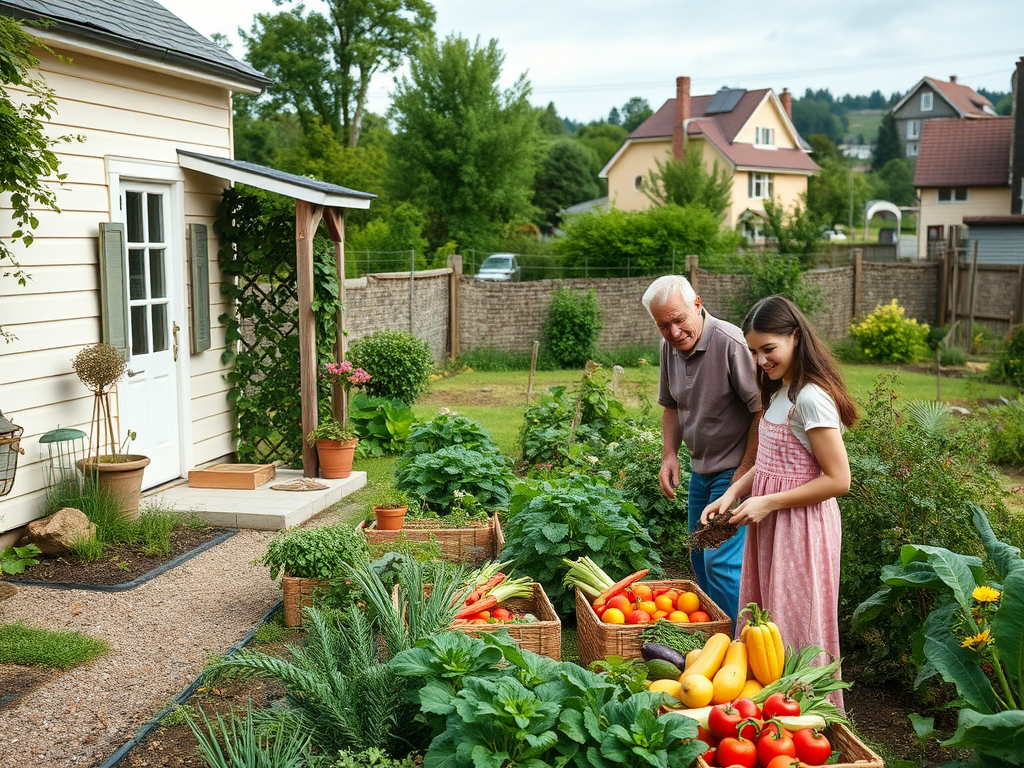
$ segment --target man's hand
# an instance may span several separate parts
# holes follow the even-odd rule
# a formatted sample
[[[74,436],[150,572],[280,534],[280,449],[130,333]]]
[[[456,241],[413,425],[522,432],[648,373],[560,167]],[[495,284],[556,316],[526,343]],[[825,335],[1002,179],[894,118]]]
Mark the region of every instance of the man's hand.
[[[678,456],[664,457],[659,476],[662,493],[669,499],[675,499],[675,489],[678,488],[680,480],[680,466]]]

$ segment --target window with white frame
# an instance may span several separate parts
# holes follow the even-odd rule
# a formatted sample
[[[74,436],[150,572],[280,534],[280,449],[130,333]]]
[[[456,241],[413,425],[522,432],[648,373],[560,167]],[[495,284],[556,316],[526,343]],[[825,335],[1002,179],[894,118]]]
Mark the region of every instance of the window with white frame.
[[[773,195],[773,176],[770,174],[763,174],[751,173],[748,177],[748,193],[750,198],[755,199],[770,199]]]
[[[908,142],[906,149],[906,155],[909,157],[916,157],[918,154],[918,146],[919,146],[917,142]]]
[[[921,120],[912,120],[907,121],[907,139],[916,139],[920,137]]]
[[[774,128],[760,127],[755,128],[755,144],[763,146],[774,146]]]
[[[938,191],[938,201],[941,203],[968,202],[968,192],[967,188],[960,188],[940,188]]]
[[[933,98],[934,94],[929,91],[921,94],[920,107],[921,111],[931,111],[933,108]]]

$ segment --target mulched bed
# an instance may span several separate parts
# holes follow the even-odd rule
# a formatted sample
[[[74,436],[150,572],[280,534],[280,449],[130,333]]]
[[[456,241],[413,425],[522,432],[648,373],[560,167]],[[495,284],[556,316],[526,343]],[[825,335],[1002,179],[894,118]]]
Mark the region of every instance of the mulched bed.
[[[82,562],[73,556],[40,558],[39,564],[28,568],[21,574],[7,574],[4,578],[14,583],[21,581],[36,581],[57,584],[79,584],[97,586],[113,586],[129,582],[170,561],[197,548],[231,529],[210,527],[197,530],[181,527],[171,532],[171,552],[166,555],[145,555],[140,546],[119,544],[106,546],[101,560],[91,563]]]

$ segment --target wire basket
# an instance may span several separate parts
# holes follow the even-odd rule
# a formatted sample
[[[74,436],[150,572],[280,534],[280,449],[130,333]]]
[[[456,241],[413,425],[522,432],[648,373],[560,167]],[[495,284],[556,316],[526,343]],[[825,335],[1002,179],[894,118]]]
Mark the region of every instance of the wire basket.
[[[24,429],[14,424],[3,416],[0,411],[0,498],[8,495],[13,488],[17,466],[18,455],[24,454],[24,449],[19,446]]]

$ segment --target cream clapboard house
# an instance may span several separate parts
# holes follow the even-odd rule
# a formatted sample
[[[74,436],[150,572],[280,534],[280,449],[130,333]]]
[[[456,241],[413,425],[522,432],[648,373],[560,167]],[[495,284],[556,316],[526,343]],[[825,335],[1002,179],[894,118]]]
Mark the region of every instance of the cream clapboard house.
[[[232,308],[220,292],[216,240],[212,226],[223,189],[233,181],[243,181],[312,201],[366,208],[372,196],[229,160],[232,154],[231,92],[258,93],[271,81],[200,35],[153,0],[0,0],[0,13],[19,19],[47,19],[49,27],[31,30],[64,60],[41,51],[39,75],[56,92],[57,114],[47,130],[54,135],[80,135],[83,140],[58,147],[67,181],[56,193],[61,213],[41,211],[35,242],[17,255],[31,277],[27,287],[0,280],[0,324],[18,339],[0,346],[0,411],[25,429],[22,456],[12,492],[0,500],[0,534],[40,516],[44,485],[39,436],[60,426],[88,429],[93,399],[71,370],[71,360],[82,347],[103,340],[129,354],[130,376],[119,384],[116,403],[121,429],[138,433],[130,451],[151,457],[143,484],[148,488],[184,476],[189,469],[233,454],[235,420],[226,396],[225,333],[219,317]],[[0,199],[0,222],[9,221],[10,211]]]
[[[630,134],[624,144],[600,172],[600,176],[607,179],[610,204],[622,210],[644,210],[652,204],[643,189],[648,172],[656,169],[655,160],[682,159],[687,146],[700,147],[703,164],[710,172],[715,164],[733,177],[732,197],[722,227],[740,227],[753,239],[759,238],[765,199],[775,197],[789,210],[807,190],[807,178],[819,169],[792,123],[790,94],[785,90],[780,98],[771,90],[724,89],[715,94],[690,96],[690,77],[678,77],[677,94]]]

